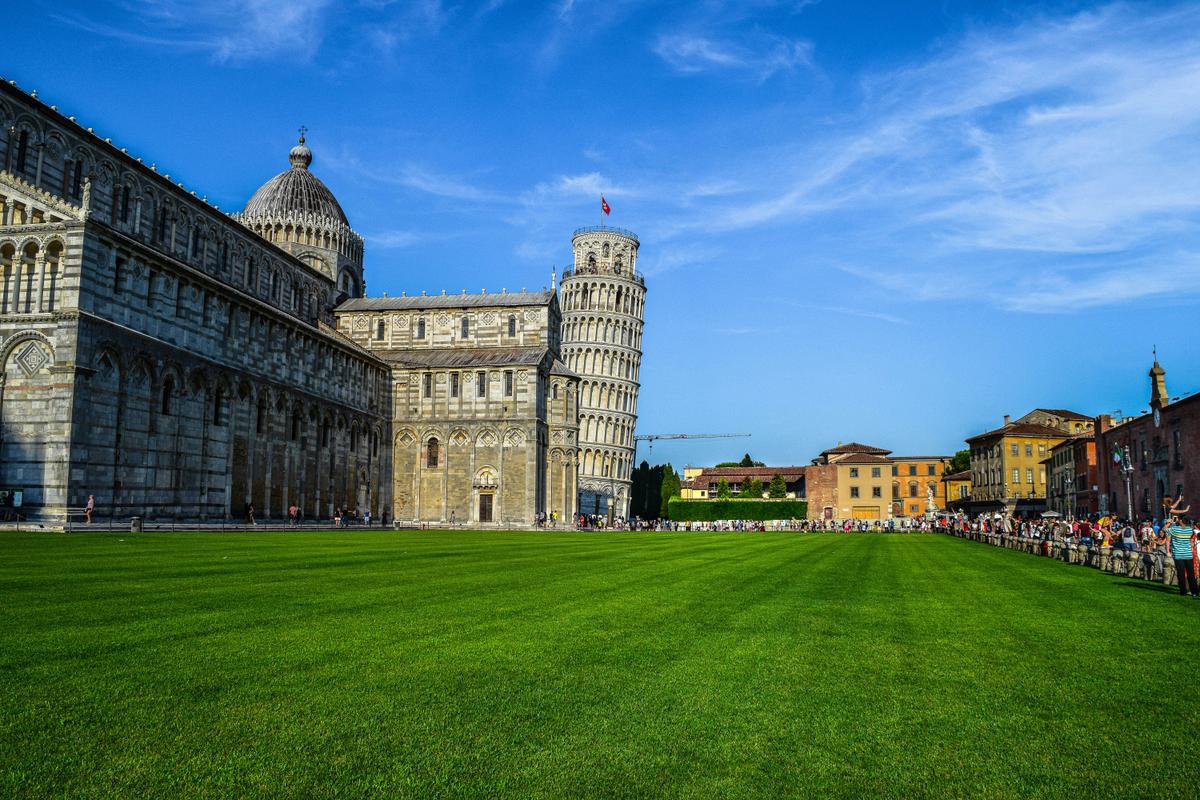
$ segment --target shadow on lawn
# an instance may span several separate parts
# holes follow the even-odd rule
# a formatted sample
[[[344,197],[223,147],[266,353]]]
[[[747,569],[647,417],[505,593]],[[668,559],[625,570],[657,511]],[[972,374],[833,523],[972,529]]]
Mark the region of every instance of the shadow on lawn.
[[[1113,581],[1113,585],[1129,588],[1134,588],[1163,593],[1169,593],[1178,594],[1178,589],[1159,584],[1130,581]]]

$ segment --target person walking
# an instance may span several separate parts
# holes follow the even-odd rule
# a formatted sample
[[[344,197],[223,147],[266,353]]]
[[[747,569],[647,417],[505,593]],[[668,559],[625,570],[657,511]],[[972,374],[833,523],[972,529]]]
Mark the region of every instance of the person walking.
[[[1194,531],[1192,525],[1178,518],[1171,518],[1167,533],[1169,537],[1171,554],[1174,561],[1181,596],[1198,596],[1197,579],[1194,560],[1195,556],[1193,542]]]
[[[95,496],[90,494],[85,507],[85,516],[87,524],[92,524],[92,519],[95,507]]]

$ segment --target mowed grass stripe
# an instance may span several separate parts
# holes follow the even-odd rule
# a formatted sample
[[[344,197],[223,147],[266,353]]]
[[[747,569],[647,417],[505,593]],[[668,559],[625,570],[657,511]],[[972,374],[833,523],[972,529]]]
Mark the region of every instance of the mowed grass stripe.
[[[20,796],[413,796],[627,797],[934,796],[1087,796],[1127,790],[1150,796],[1169,794],[1193,783],[1186,747],[1161,731],[1200,729],[1197,711],[1171,703],[1162,682],[1194,679],[1197,608],[1167,594],[1127,588],[1112,576],[945,537],[650,534],[352,533],[7,536],[0,538],[0,599],[4,604],[0,691],[10,713],[0,725],[0,791]]]

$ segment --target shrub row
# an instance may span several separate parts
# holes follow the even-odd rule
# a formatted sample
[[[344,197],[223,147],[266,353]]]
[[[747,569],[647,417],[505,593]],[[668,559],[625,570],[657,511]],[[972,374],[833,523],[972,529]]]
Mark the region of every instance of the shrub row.
[[[702,521],[745,520],[764,521],[775,520],[804,519],[807,515],[807,502],[793,499],[767,500],[739,499],[715,500],[685,500],[675,497],[670,499],[668,506],[668,518],[675,521]]]

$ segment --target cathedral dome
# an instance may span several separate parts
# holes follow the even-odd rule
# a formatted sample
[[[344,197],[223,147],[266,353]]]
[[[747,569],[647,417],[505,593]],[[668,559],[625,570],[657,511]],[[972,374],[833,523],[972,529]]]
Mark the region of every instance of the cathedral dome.
[[[298,144],[289,153],[291,168],[275,176],[260,187],[249,200],[242,213],[243,218],[328,218],[349,226],[347,217],[329,188],[308,169],[312,159],[312,153],[302,135]]]

